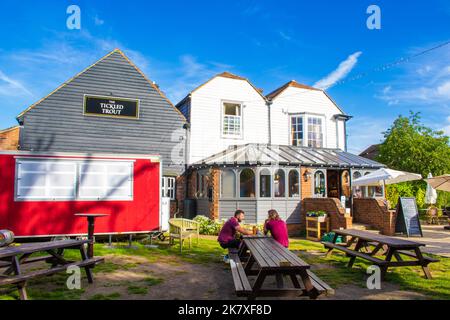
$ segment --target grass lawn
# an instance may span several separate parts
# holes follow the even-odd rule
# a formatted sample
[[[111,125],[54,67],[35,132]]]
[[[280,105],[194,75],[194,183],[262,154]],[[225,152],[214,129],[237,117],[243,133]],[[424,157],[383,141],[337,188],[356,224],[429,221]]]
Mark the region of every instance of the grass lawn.
[[[134,243],[134,248],[130,249],[125,247],[105,248],[104,244],[99,243],[95,245],[95,256],[112,256],[114,261],[108,260],[103,264],[97,266],[94,270],[94,275],[116,273],[120,271],[131,272],[139,268],[140,264],[149,264],[160,262],[176,266],[182,266],[186,264],[206,264],[215,263],[220,264],[225,250],[219,247],[215,239],[211,237],[201,237],[198,247],[194,239],[192,249],[188,251],[187,246],[180,256],[178,244],[171,248],[165,244],[160,244],[158,248],[148,248],[139,243]],[[338,291],[340,286],[350,284],[362,287],[366,286],[366,269],[370,264],[357,259],[352,270],[346,267],[348,259],[345,255],[335,252],[331,257],[325,258],[326,250],[318,243],[300,239],[291,239],[290,249],[294,251],[307,262],[317,267],[314,271],[318,276]],[[420,267],[406,267],[390,269],[385,281],[399,285],[400,289],[418,292],[434,299],[450,299],[450,258],[439,257],[440,262],[429,264],[434,280],[426,280]],[[65,284],[67,276],[64,272],[53,276],[30,281],[28,287],[28,292],[30,299],[58,300],[73,299],[81,299],[85,290],[68,290]],[[157,286],[165,281],[164,275],[150,275],[140,280],[102,283],[95,282],[105,288],[107,293],[98,293],[84,298],[95,300],[105,300],[120,299],[123,294],[139,297],[146,295],[153,286]],[[18,294],[14,291],[10,293],[0,293],[0,299],[17,299]],[[72,250],[67,250],[65,256],[69,259],[79,259],[79,252]],[[139,261],[128,262],[130,257],[139,257]],[[82,272],[83,279],[85,280],[84,272]],[[122,294],[118,288],[122,289]]]

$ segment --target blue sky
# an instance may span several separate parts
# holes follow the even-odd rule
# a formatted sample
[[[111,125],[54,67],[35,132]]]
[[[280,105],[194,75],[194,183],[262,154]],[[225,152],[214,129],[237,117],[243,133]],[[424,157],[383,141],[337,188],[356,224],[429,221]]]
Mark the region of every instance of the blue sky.
[[[407,115],[409,110],[422,112],[424,122],[433,128],[444,130],[450,135],[450,45],[446,46],[384,70],[377,67],[407,57],[450,40],[450,3],[445,0],[411,1],[352,0],[346,1],[170,1],[76,1],[4,1],[0,3],[0,97],[1,101],[0,128],[5,128],[16,124],[15,117],[24,109],[50,92],[66,80],[117,47],[122,49],[175,103],[192,89],[219,72],[229,71],[246,77],[267,93],[293,79],[310,85],[327,83],[328,92],[347,114],[355,117],[348,123],[349,151],[358,152],[370,144],[380,142],[381,134],[399,114]],[[71,3],[81,7],[81,30],[68,30],[66,26],[66,9]],[[369,30],[366,26],[367,6],[377,4],[381,10],[381,30]]]

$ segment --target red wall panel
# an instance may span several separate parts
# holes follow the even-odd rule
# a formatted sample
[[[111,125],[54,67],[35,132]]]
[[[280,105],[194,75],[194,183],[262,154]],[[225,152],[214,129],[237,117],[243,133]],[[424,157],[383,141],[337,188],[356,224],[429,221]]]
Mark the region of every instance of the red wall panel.
[[[159,195],[160,163],[151,162],[150,159],[134,159],[134,194],[133,201],[14,201],[14,187],[16,155],[0,155],[0,229],[8,229],[14,232],[16,236],[35,236],[81,234],[87,233],[87,218],[74,216],[75,213],[102,213],[110,215],[96,219],[95,228],[95,233],[121,233],[159,230],[159,208],[160,204]],[[112,158],[103,158],[108,161]],[[79,157],[73,157],[77,159],[84,159]]]

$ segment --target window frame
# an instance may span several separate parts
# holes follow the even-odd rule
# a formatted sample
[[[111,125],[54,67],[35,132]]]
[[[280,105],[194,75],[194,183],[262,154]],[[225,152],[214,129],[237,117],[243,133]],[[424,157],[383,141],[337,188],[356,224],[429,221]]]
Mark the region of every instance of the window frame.
[[[325,142],[324,131],[325,120],[324,122],[324,117],[314,115],[310,115],[307,117],[306,126],[307,131],[306,142],[306,146],[312,148],[324,148]],[[310,124],[310,120],[312,120],[313,119],[320,120],[320,125],[321,133],[320,131],[321,139],[321,144],[320,146],[316,146],[310,145],[310,139],[310,134],[314,134],[314,131],[310,132],[309,128]],[[317,141],[317,139],[315,140],[311,140],[312,141]],[[312,125],[318,125],[313,123]]]
[[[226,139],[236,139],[240,140],[244,138],[244,117],[243,113],[244,109],[244,103],[241,101],[225,100],[221,100],[221,109],[220,107],[221,113],[221,121],[220,126],[221,134],[221,138]],[[239,135],[235,134],[225,134],[224,132],[225,110],[225,104],[235,104],[240,106],[240,130]]]
[[[172,201],[176,200],[176,177],[170,176],[163,176],[162,179],[161,184],[161,188],[162,196],[166,198],[170,198],[171,202]],[[172,186],[167,182],[172,181]],[[169,196],[167,196],[167,192],[169,192]]]
[[[257,173],[254,169],[249,167],[247,167],[240,169],[238,172],[237,185],[238,183],[237,198],[240,199],[251,199],[253,200],[259,198],[257,197],[258,193],[258,188],[257,181],[258,177]],[[253,173],[254,196],[252,197],[242,197],[241,194],[241,175],[244,170],[248,170],[247,169],[252,171]]]
[[[289,130],[288,135],[289,139],[288,143],[290,146],[294,146],[293,141],[292,122],[292,118],[298,118],[302,117],[303,118],[302,122],[303,138],[302,144],[297,146],[304,147],[309,147],[309,128],[308,127],[309,118],[320,118],[322,122],[322,145],[320,148],[326,148],[327,144],[327,119],[325,114],[321,114],[301,112],[302,113],[288,113],[289,121]],[[310,147],[311,148],[318,148],[320,147]]]
[[[258,198],[263,199],[272,199],[273,197],[274,188],[273,187],[273,173],[271,169],[272,168],[263,167],[259,169],[258,176]],[[269,196],[265,196],[265,197],[261,195],[261,184],[262,178],[261,180],[262,173],[267,170],[268,174],[269,175],[265,174],[264,176],[268,176],[269,182],[270,189]]]
[[[286,189],[287,183],[287,179],[286,172],[284,169],[280,168],[277,168],[273,170],[272,177],[272,195],[274,199],[283,199],[288,198],[287,193],[287,187]],[[278,172],[281,172],[282,174],[282,178],[283,184],[282,189],[283,187],[283,195],[281,196],[277,196],[275,192],[275,177]]]
[[[294,199],[301,198],[301,173],[299,169],[295,168],[288,168],[286,169],[287,173],[287,193],[286,195],[288,199]],[[298,195],[296,196],[291,196],[290,193],[290,186],[291,188],[290,181],[290,175],[293,171],[297,173],[298,185]]]
[[[238,176],[236,170],[231,168],[228,168],[221,170],[220,177],[220,199],[235,199],[237,198],[238,190]],[[233,188],[234,193],[233,197],[224,197],[223,194],[223,173],[227,171],[230,172],[233,174],[234,178],[234,184]]]
[[[318,194],[316,194],[315,189],[316,189],[315,182],[315,177],[316,173],[321,172],[324,176],[324,180],[325,184],[324,189],[325,187],[325,194],[324,196],[320,196],[320,198],[325,198],[328,196],[327,191],[327,174],[325,169],[316,169],[313,171],[312,178],[312,184],[311,182],[312,190],[312,194],[314,198],[319,198]]]
[[[17,158],[15,163],[14,184],[14,201],[19,202],[34,202],[38,201],[55,202],[80,201],[92,202],[107,201],[134,201],[134,160],[92,159],[87,160],[79,159],[44,158]],[[75,165],[74,194],[72,197],[50,197],[46,196],[32,197],[19,196],[18,194],[20,187],[19,180],[20,164],[27,162],[30,163],[38,163],[36,162],[47,163],[71,164]],[[81,166],[88,164],[102,164],[107,165],[116,164],[118,163],[129,164],[130,166],[129,178],[130,184],[129,196],[123,197],[112,197],[111,195],[104,197],[86,197],[80,195],[81,184],[80,186]]]
[[[305,144],[305,115],[303,114],[292,114],[294,115],[290,115],[289,129],[290,143],[291,146],[304,146]],[[296,118],[297,120],[300,118],[301,118],[302,128],[302,135],[301,144],[299,145],[294,145],[294,138],[295,132],[292,130],[293,126],[293,118]],[[297,125],[299,124],[297,123],[296,123]]]

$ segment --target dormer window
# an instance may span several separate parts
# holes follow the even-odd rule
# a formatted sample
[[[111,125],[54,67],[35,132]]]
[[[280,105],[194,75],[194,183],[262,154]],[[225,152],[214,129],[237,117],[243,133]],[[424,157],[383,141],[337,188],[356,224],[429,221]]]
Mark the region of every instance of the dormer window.
[[[303,146],[304,133],[303,128],[303,116],[294,116],[292,117],[291,118],[291,129],[292,145],[295,146]]]
[[[242,105],[237,103],[233,103],[223,102],[223,120],[222,133],[224,137],[240,138],[242,135]]]
[[[320,115],[316,115],[304,113],[299,115],[290,115],[290,121],[291,145],[296,146],[300,146],[316,148],[320,148],[324,147],[324,124],[325,120],[324,116]]]
[[[323,122],[321,117],[314,117],[310,116],[309,118],[308,116],[308,147],[318,148],[322,148],[323,146]]]

